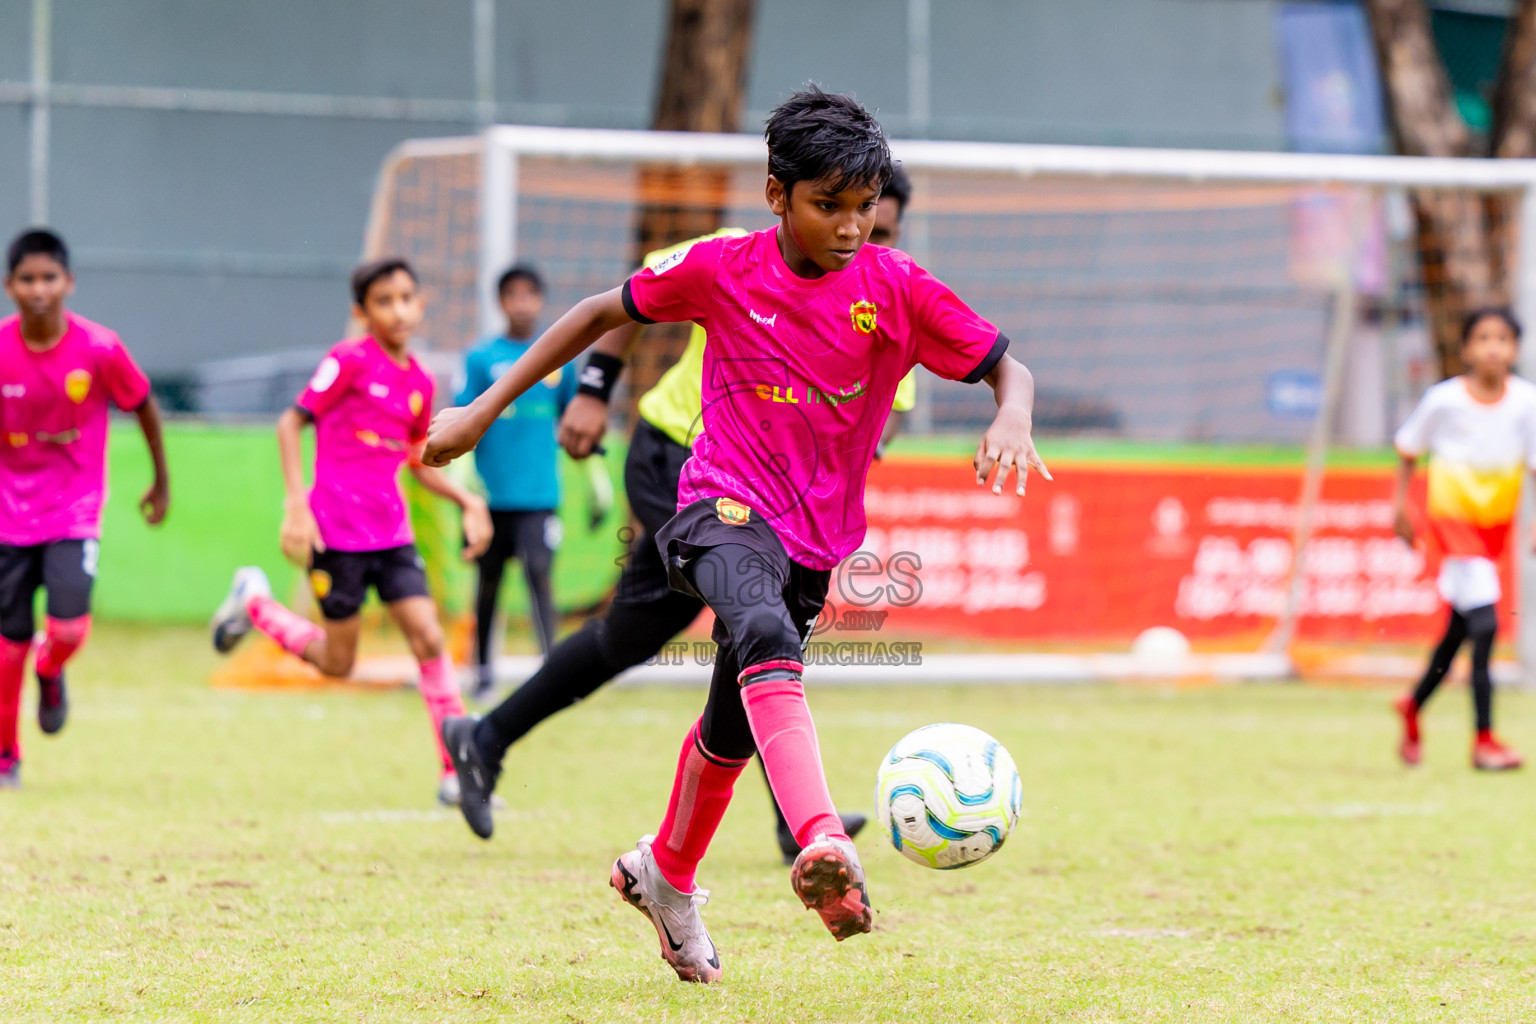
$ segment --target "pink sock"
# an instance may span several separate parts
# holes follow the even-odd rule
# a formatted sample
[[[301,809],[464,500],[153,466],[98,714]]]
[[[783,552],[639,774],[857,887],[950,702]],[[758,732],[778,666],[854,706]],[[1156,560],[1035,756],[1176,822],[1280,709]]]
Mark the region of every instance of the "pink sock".
[[[436,658],[420,662],[419,691],[427,707],[432,722],[434,739],[437,745],[444,771],[452,770],[452,764],[441,738],[441,724],[447,718],[465,715],[465,708],[455,680],[452,661],[446,653]]]
[[[303,659],[305,650],[311,643],[324,637],[323,629],[267,596],[255,596],[247,602],[247,611],[255,628],[270,637],[285,650]]]
[[[797,840],[803,846],[819,834],[847,839],[826,784],[814,726],[805,698],[803,685],[797,674],[795,678],[772,678],[752,683],[751,677],[766,670],[780,675],[788,666],[785,662],[777,662],[746,668],[741,674],[744,709],[777,802]]]
[[[730,802],[735,782],[748,760],[727,760],[709,753],[702,745],[697,722],[690,730],[681,751],[668,808],[651,851],[662,874],[680,893],[694,892],[696,870]]]
[[[85,642],[91,627],[91,615],[86,615],[66,620],[47,618],[45,637],[38,649],[35,659],[35,668],[38,675],[48,678],[57,677],[67,662]]]
[[[30,641],[15,641],[0,636],[0,755],[9,752],[19,759],[21,752],[18,727],[21,691],[23,686],[25,662],[31,647]]]

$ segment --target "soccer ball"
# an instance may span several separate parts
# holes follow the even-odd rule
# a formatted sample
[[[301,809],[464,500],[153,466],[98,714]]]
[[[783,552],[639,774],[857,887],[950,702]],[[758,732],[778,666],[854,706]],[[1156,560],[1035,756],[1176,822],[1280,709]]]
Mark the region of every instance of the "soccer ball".
[[[877,775],[876,811],[880,825],[898,851],[923,866],[946,870],[970,866],[986,859],[1001,847],[1016,823],[1021,810],[1022,786],[1014,761],[998,741],[981,730],[965,725],[944,723],[922,727],[899,740],[882,761]]]

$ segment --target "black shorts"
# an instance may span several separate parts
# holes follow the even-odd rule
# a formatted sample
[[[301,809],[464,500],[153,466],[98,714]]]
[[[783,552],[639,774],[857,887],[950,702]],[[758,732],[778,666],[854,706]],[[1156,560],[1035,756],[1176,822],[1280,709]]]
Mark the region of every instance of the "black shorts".
[[[626,495],[633,514],[643,528],[627,556],[614,596],[614,603],[641,605],[668,598],[672,592],[667,569],[657,545],[656,536],[677,512],[677,497],[682,469],[690,456],[690,450],[644,419],[640,419],[635,429],[627,455],[624,474]]]
[[[727,544],[750,548],[760,564],[756,575],[770,593],[775,586],[802,644],[808,639],[825,604],[831,577],[830,571],[811,569],[790,559],[781,541],[767,522],[748,507],[727,497],[697,500],[681,510],[658,532],[658,545],[666,563],[670,585],[676,590],[705,600],[690,578],[689,565],[711,548]],[[736,607],[714,608],[717,618],[715,636],[717,643],[722,641],[740,607],[751,607],[752,598],[735,601]]]
[[[408,598],[430,596],[424,564],[414,544],[408,544],[393,548],[361,552],[329,550],[311,553],[310,585],[324,618],[330,621],[345,620],[358,614],[370,586],[376,590],[381,601],[388,604]]]
[[[39,545],[20,547],[0,544],[0,635],[15,642],[29,641],[35,633],[34,600],[39,587],[46,589],[46,610],[49,617],[62,620],[78,618],[90,613],[92,588],[97,569],[99,545],[96,539],[67,539]]]

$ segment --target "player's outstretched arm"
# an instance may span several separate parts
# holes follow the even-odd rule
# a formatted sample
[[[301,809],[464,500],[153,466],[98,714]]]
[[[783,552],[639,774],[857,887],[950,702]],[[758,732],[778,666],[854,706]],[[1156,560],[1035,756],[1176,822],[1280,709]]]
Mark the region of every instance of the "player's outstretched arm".
[[[324,545],[309,504],[303,464],[302,430],[308,420],[296,407],[290,407],[281,414],[277,426],[280,459],[285,489],[284,515],[280,532],[280,546],[285,557],[300,569],[308,569],[312,551],[324,551]]]
[[[609,417],[608,395],[617,381],[642,326],[637,321],[629,321],[599,338],[589,351],[587,367],[583,371],[577,393],[566,407],[559,422],[557,441],[573,459],[585,459],[595,451],[605,435]],[[588,376],[601,378],[589,382]]]
[[[513,366],[468,406],[443,410],[434,418],[421,462],[428,467],[440,467],[473,449],[495,419],[518,397],[543,378],[568,363],[604,334],[632,321],[624,307],[621,287],[584,299],[559,319],[515,362]]]
[[[1034,398],[1034,380],[1028,369],[1005,353],[985,379],[993,389],[998,405],[998,413],[981,440],[974,460],[978,486],[985,485],[987,478],[996,470],[992,490],[999,495],[1010,470],[1016,471],[1016,494],[1025,495],[1027,473],[1031,468],[1048,480],[1053,479],[1036,451],[1032,438],[1032,417]]]
[[[458,505],[461,509],[465,543],[462,554],[465,561],[473,561],[486,551],[492,537],[493,528],[487,504],[481,497],[457,483],[441,470],[423,465],[418,461],[412,460],[409,465],[410,472],[425,489]]]
[[[1399,462],[1394,493],[1394,533],[1409,545],[1415,544],[1415,528],[1409,510],[1409,497],[1411,484],[1416,468],[1417,458],[1399,453]]]
[[[148,525],[155,526],[163,522],[168,510],[169,500],[169,481],[163,441],[162,416],[156,399],[151,395],[136,409],[136,415],[150,453],[153,465],[153,482],[141,499],[138,506]]]

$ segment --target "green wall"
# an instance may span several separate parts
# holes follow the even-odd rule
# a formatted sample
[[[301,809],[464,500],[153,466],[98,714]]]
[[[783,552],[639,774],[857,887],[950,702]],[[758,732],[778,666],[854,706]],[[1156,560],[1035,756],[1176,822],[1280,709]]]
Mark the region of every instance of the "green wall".
[[[152,530],[140,518],[135,504],[150,482],[150,463],[144,443],[132,420],[114,421],[110,443],[110,498],[104,518],[101,560],[95,599],[95,612],[101,619],[154,623],[204,622],[225,592],[234,567],[250,564],[263,566],[280,596],[290,594],[297,574],[277,550],[283,495],[275,437],[271,426],[237,427],[190,423],[167,424],[166,441],[172,492],[167,522]],[[565,543],[556,560],[555,596],[562,609],[587,607],[601,599],[612,585],[623,548],[617,533],[628,517],[622,501],[623,446],[609,442],[608,466],[615,483],[617,506],[596,532],[587,530],[587,486],[579,467],[562,456],[565,479]],[[462,569],[447,575],[456,594],[441,595],[451,607],[463,607],[473,575]],[[511,573],[504,590],[508,606],[516,612],[527,606],[519,573]],[[456,531],[456,515],[434,517]]]

